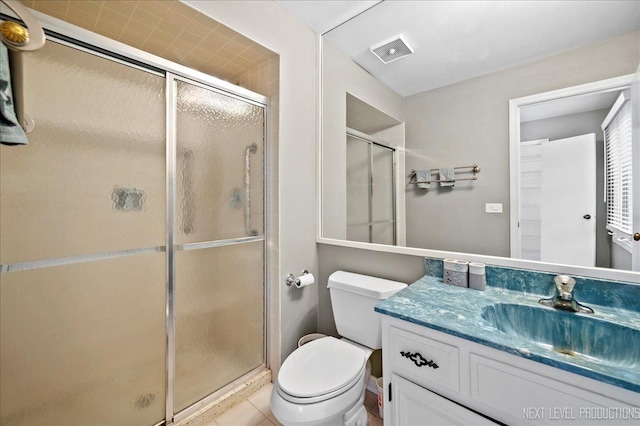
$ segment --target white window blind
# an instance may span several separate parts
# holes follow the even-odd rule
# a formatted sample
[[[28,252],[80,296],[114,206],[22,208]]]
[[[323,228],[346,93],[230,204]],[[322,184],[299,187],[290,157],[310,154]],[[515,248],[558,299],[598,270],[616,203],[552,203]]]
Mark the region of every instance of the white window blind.
[[[632,139],[632,118],[631,105],[628,95],[622,94],[618,99],[602,125],[604,133],[606,161],[605,165],[607,216],[606,228],[614,233],[614,241],[623,246],[630,245],[632,229]]]

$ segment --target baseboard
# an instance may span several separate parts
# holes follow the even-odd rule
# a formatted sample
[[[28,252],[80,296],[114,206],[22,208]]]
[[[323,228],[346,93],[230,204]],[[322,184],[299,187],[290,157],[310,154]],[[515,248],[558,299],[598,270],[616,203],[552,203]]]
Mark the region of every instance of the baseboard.
[[[377,378],[372,375],[369,378],[367,385],[367,390],[368,390],[377,395],[378,391],[376,382]]]

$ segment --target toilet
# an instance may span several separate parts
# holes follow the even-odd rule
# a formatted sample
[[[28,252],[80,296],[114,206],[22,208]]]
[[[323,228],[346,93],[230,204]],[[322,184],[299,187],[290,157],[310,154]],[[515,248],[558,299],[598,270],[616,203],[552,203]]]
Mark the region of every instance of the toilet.
[[[366,426],[367,414],[364,404],[364,397],[369,376],[368,358],[375,349],[381,348],[382,340],[379,314],[374,311],[375,305],[406,287],[403,283],[337,270],[329,277],[328,284],[337,331],[342,338],[326,337],[314,340],[296,349],[282,364],[270,398],[271,409],[275,417],[285,426],[308,425],[353,425]]]

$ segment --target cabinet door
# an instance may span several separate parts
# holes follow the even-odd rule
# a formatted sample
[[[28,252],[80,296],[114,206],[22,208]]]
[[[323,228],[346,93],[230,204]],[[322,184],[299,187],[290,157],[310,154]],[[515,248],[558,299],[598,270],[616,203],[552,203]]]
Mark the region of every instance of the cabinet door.
[[[414,426],[475,425],[495,425],[495,423],[480,415],[436,394],[401,377],[393,374],[391,381],[392,393],[391,391],[392,425]]]

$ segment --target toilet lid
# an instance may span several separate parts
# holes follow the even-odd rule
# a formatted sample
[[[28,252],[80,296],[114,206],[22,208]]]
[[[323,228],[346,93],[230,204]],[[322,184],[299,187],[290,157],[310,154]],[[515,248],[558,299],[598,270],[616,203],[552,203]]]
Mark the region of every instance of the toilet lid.
[[[308,343],[295,350],[284,362],[278,374],[278,382],[281,389],[290,395],[298,397],[314,397],[332,392],[351,384],[358,378],[366,363],[366,355],[362,349],[340,340],[332,337],[325,337]]]

